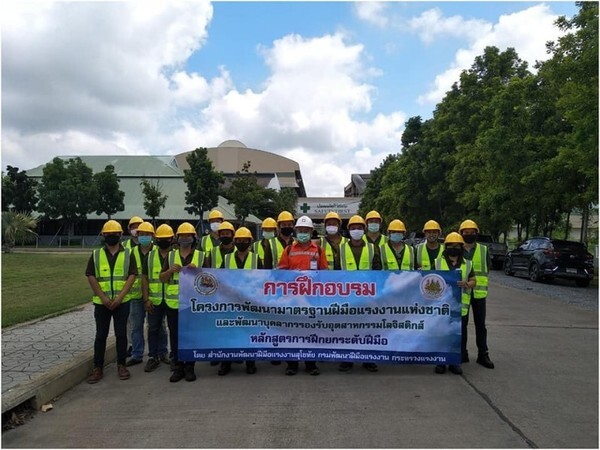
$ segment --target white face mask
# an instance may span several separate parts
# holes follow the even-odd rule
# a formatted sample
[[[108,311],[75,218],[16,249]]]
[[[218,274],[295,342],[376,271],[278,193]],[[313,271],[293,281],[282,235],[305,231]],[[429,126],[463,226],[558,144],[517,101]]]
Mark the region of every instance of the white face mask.
[[[337,234],[339,227],[337,226],[326,226],[326,232],[327,234],[332,235]]]
[[[263,231],[263,238],[266,239],[270,239],[274,238],[275,234],[275,232],[273,231]]]
[[[350,235],[353,240],[361,240],[364,234],[364,230],[360,229],[349,230]]]
[[[220,224],[219,222],[211,222],[210,225],[211,231],[216,232],[217,232]]]

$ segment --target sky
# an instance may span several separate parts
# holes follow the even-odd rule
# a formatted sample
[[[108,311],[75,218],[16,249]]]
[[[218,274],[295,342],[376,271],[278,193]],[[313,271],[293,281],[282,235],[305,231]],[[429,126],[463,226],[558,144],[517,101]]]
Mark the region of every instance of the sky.
[[[1,164],[27,170],[64,155],[172,155],[203,147],[215,147],[225,140],[236,139],[248,146],[282,155],[299,162],[308,196],[341,196],[353,173],[367,173],[379,165],[388,154],[398,153],[405,122],[411,117],[431,118],[436,105],[486,46],[513,47],[534,72],[534,63],[548,58],[545,43],[562,36],[554,22],[559,15],[570,17],[578,12],[574,2],[210,2],[198,1],[63,2],[6,0],[0,6],[2,89]]]

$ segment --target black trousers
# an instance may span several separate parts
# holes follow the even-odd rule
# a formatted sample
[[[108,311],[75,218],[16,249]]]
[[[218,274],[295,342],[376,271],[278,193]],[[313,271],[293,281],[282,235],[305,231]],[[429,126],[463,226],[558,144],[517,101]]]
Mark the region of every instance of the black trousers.
[[[94,315],[96,326],[96,334],[94,344],[94,367],[103,367],[107,340],[110,328],[111,317],[113,320],[113,325],[116,338],[117,364],[125,364],[127,356],[127,324],[130,308],[130,302],[122,303],[113,310],[109,309],[102,304],[95,304]]]
[[[476,343],[478,351],[478,354],[484,354],[488,352],[487,339],[487,330],[485,325],[486,313],[486,298],[476,299],[471,296],[471,300],[470,309],[473,313],[473,317],[475,326],[476,338]],[[462,318],[462,344],[461,349],[463,354],[465,354],[467,350],[467,333],[469,318],[469,314],[468,314]]]
[[[163,306],[166,312],[167,322],[169,330],[170,342],[174,360],[178,366],[186,365],[192,366],[196,365],[194,361],[188,362],[180,361],[178,353],[179,346],[178,341],[178,309],[174,309],[167,306],[165,301],[160,305]]]

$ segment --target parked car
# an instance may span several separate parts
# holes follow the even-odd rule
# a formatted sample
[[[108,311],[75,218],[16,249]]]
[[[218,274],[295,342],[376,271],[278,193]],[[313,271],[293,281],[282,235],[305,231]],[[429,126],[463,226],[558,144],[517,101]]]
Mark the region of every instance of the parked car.
[[[478,243],[486,245],[488,249],[490,256],[493,269],[500,270],[503,268],[504,262],[508,248],[506,243],[495,242],[491,235],[479,234],[477,240]]]
[[[534,237],[522,243],[514,250],[507,253],[504,265],[504,272],[508,275],[525,275],[535,282],[545,279],[550,280],[557,278],[573,279],[579,287],[587,287],[594,276],[594,262],[593,255],[588,252],[584,244],[578,242],[555,239],[544,237]]]

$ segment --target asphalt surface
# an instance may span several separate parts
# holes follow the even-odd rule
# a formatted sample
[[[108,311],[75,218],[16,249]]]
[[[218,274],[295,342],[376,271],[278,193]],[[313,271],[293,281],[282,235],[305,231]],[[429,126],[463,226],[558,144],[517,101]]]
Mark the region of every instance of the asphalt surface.
[[[488,308],[488,344],[497,369],[489,370],[475,363],[474,331],[471,323],[469,345],[472,362],[463,365],[464,375],[434,374],[432,366],[382,366],[379,373],[369,373],[358,367],[346,374],[338,372],[334,364],[320,364],[322,376],[312,377],[302,372],[294,377],[283,376],[284,367],[259,362],[257,375],[246,375],[242,365],[236,365],[227,377],[216,376],[217,368],[204,363],[197,363],[198,379],[194,382],[168,383],[169,368],[161,365],[154,373],[143,373],[143,365],[132,366],[132,379],[125,381],[118,380],[114,363],[107,366],[104,379],[96,385],[79,384],[54,402],[54,409],[46,413],[38,413],[27,424],[2,434],[2,447],[54,448],[141,447],[178,448],[205,447],[406,448],[514,448],[598,448],[598,311],[569,303],[568,296],[563,299],[539,295],[528,289],[542,287],[525,279],[513,279],[495,271],[492,278]],[[581,288],[565,286],[574,298],[588,290],[598,296],[597,288]],[[501,276],[521,285],[516,288],[501,286]]]

